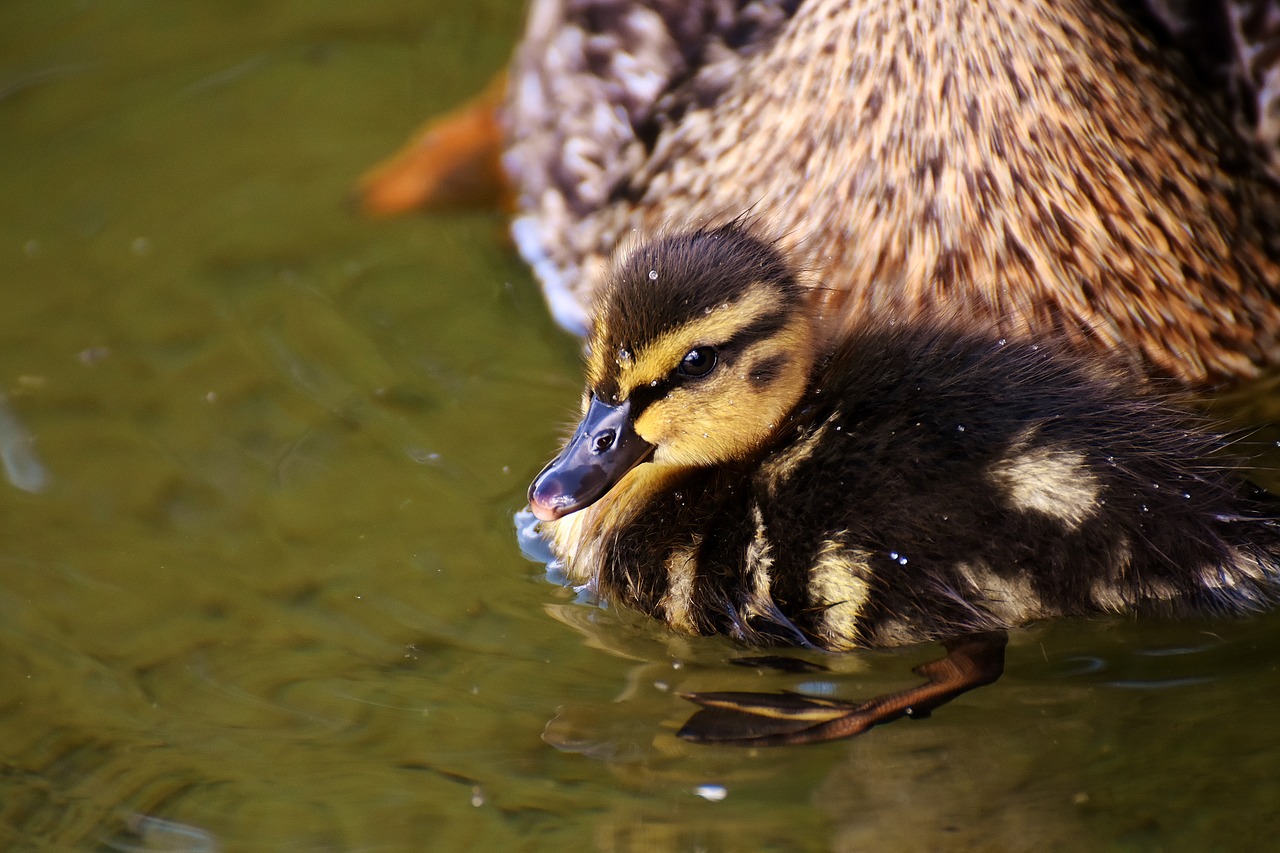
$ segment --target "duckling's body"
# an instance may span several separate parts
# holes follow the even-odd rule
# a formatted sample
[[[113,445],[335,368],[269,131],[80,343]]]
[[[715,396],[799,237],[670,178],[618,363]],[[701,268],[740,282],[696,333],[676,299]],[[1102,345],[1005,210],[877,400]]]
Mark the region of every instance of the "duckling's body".
[[[809,335],[811,302],[777,251],[736,226],[658,239],[615,266],[601,294],[590,340],[588,407],[577,436],[531,487],[530,498],[572,580],[593,586],[602,598],[638,609],[685,633],[724,633],[746,643],[809,644],[831,650],[890,645],[1006,628],[1051,616],[1144,611],[1164,613],[1241,613],[1275,602],[1280,574],[1280,504],[1224,467],[1221,439],[1123,374],[1051,347],[929,325],[871,321],[830,344]]]
[[[1271,52],[1256,49],[1246,14],[1166,3],[1025,0],[757,0],[749,3],[600,0],[572,4],[545,0],[532,6],[528,31],[513,64],[505,118],[510,142],[503,162],[517,189],[516,241],[543,281],[556,317],[578,331],[615,245],[632,232],[653,233],[671,223],[716,223],[751,210],[828,295],[827,317],[856,317],[872,311],[907,319],[944,316],[998,336],[1052,335],[1074,349],[1117,352],[1140,372],[1174,377],[1195,386],[1255,375],[1280,360],[1280,197],[1258,143],[1273,143]],[[1206,46],[1194,68],[1178,53],[1181,46]],[[1226,93],[1241,94],[1236,114],[1255,118],[1231,122]],[[1227,73],[1228,57],[1247,66]]]

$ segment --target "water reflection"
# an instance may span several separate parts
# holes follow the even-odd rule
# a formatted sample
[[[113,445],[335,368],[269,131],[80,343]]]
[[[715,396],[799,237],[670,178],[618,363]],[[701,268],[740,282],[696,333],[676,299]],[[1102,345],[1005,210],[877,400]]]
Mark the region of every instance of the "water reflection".
[[[0,393],[0,461],[5,477],[13,487],[28,492],[40,492],[46,487],[48,475],[34,448],[34,438],[25,428],[4,395]]]

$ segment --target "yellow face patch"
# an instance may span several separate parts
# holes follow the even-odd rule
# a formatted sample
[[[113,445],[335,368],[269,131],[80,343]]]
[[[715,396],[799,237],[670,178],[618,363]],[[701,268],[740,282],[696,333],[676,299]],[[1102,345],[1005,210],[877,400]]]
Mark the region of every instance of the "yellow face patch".
[[[636,343],[633,351],[610,340],[608,331],[599,328],[593,338],[588,372],[593,388],[617,388],[618,401],[629,399],[639,390],[677,378],[681,363],[690,352],[700,347],[720,347],[785,308],[790,315],[771,333],[723,353],[723,360],[704,378],[682,378],[661,398],[648,403],[634,421],[637,434],[656,448],[653,461],[660,464],[707,465],[748,455],[772,434],[804,392],[812,362],[810,321],[794,306],[780,306],[777,291],[765,282],[753,282],[740,298],[711,309],[650,341]],[[767,374],[751,372],[761,364],[768,364]]]

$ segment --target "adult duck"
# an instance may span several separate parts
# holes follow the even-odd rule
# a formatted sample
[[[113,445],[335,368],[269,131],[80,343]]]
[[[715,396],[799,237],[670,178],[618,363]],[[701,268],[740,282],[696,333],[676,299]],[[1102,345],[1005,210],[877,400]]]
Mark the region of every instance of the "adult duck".
[[[841,320],[875,309],[906,319],[944,315],[1008,336],[1053,334],[1077,348],[1118,352],[1141,374],[1169,376],[1197,389],[1257,376],[1280,359],[1280,196],[1273,175],[1278,133],[1271,4],[996,0],[777,0],[677,2],[673,0],[535,0],[505,86],[441,124],[362,186],[365,208],[382,211],[402,203],[426,165],[427,185],[454,184],[502,152],[501,165],[517,208],[512,235],[542,283],[555,316],[573,331],[585,332],[587,305],[617,244],[633,233],[730,221],[747,210],[825,293],[821,316]]]

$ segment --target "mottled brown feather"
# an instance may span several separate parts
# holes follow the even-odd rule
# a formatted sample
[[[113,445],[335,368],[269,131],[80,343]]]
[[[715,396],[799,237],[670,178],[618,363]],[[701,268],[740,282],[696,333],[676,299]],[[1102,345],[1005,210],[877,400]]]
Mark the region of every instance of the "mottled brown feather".
[[[505,164],[522,192],[515,232],[564,322],[582,330],[586,304],[616,243],[634,232],[721,222],[750,211],[829,298],[827,317],[854,318],[871,309],[905,318],[945,314],[999,334],[1064,336],[1079,348],[1118,351],[1144,373],[1173,376],[1192,386],[1256,376],[1280,359],[1280,196],[1255,143],[1273,136],[1267,58],[1252,52],[1250,104],[1268,111],[1246,128],[1228,113],[1229,98],[1212,98],[1171,44],[1190,42],[1185,4],[991,0],[811,0],[798,4],[703,2],[701,24],[679,4],[606,1],[574,4],[535,2],[529,31],[514,64],[506,117],[511,141]],[[1230,32],[1254,31],[1238,13]]]

